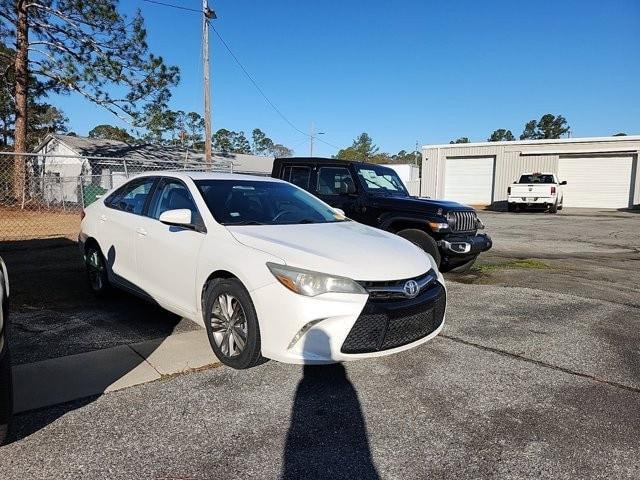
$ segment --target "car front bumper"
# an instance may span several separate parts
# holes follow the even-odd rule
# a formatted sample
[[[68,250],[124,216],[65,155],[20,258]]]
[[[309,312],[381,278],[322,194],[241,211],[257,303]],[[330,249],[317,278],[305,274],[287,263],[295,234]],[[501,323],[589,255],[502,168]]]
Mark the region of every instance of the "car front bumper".
[[[265,357],[286,363],[307,364],[323,364],[388,355],[412,348],[426,342],[437,335],[444,325],[446,302],[446,290],[442,276],[438,272],[438,281],[427,287],[414,299],[373,300],[366,294],[325,294],[315,297],[308,297],[292,293],[277,282],[251,292],[260,327],[262,353]]]
[[[449,257],[471,257],[476,256],[481,253],[488,250],[492,247],[492,241],[490,236],[486,234],[467,235],[469,236],[450,234],[445,237],[438,242],[440,248],[444,256]]]

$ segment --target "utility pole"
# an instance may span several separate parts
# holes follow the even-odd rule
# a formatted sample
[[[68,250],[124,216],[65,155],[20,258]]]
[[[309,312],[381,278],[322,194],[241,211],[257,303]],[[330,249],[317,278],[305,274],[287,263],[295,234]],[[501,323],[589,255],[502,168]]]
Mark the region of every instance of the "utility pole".
[[[209,76],[210,72],[209,55],[209,20],[217,18],[214,11],[208,7],[208,0],[203,0],[203,51],[202,49],[203,57],[204,91],[204,110],[205,132],[205,162],[209,164],[212,162],[212,130],[211,123],[212,119],[211,115],[210,94],[210,81]]]

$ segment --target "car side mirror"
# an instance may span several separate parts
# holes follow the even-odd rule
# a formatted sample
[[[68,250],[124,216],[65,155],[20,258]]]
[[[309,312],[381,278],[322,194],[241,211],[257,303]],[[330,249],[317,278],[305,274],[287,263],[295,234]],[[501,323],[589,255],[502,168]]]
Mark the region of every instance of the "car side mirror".
[[[192,219],[192,214],[191,210],[187,209],[176,209],[172,210],[168,210],[162,213],[159,218],[159,221],[165,224],[172,226],[179,226],[189,228],[193,228]]]
[[[566,181],[562,181],[561,180],[560,185],[567,185],[567,181],[565,180]]]

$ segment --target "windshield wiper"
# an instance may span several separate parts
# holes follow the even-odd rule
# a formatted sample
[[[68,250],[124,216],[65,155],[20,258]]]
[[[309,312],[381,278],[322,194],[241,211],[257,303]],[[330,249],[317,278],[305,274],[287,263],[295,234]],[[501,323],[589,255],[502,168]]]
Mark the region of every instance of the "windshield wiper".
[[[251,220],[246,220],[248,221],[244,221],[232,223],[225,223],[226,226],[230,226],[247,225],[265,225],[267,224],[262,222]]]

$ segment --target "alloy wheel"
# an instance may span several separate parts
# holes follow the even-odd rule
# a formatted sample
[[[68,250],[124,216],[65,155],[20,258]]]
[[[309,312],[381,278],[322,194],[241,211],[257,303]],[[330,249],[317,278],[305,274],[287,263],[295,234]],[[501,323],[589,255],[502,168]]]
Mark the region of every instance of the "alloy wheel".
[[[215,343],[223,355],[230,357],[239,355],[245,349],[247,338],[247,322],[244,309],[240,301],[235,297],[228,293],[222,293],[214,301],[210,320],[211,328]]]

